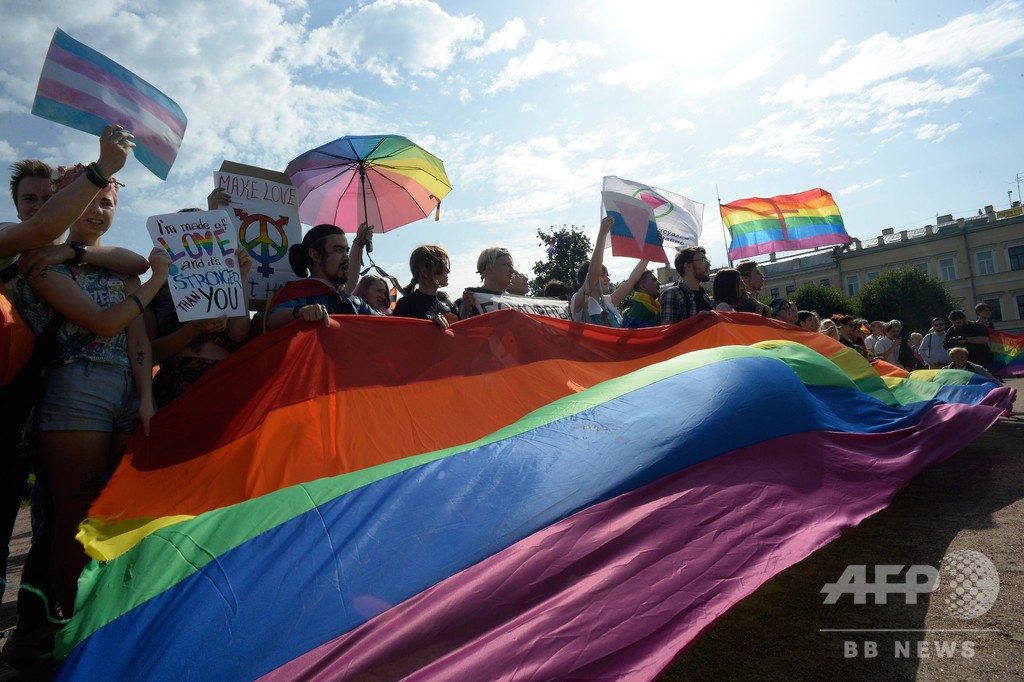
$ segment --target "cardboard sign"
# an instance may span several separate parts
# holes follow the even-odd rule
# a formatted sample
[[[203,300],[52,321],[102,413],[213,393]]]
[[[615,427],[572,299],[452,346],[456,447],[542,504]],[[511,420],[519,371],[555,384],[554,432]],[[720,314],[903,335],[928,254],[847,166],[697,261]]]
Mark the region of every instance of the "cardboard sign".
[[[278,289],[297,278],[289,265],[287,255],[290,245],[302,242],[302,231],[298,213],[298,192],[285,173],[224,161],[220,170],[214,173],[215,186],[228,192],[232,200],[227,210],[241,245],[249,252],[253,260],[247,283],[251,308],[261,310]]]
[[[511,308],[522,312],[570,320],[568,301],[552,298],[519,296],[508,294],[499,295],[477,292],[472,292],[475,300],[475,307],[478,313],[484,313],[505,308]]]
[[[237,261],[238,240],[227,214],[222,210],[212,211],[176,213],[152,216],[147,219],[147,228],[155,246],[166,249],[172,260],[168,283],[177,316],[180,322],[218,317],[222,315],[234,316],[246,314],[240,274]]]

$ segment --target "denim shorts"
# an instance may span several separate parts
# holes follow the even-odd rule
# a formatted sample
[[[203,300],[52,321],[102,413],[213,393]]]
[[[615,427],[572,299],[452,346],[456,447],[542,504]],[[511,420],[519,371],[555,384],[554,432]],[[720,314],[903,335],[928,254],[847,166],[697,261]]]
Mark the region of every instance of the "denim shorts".
[[[137,417],[139,402],[130,368],[126,367],[82,360],[75,360],[69,363],[50,367],[47,371],[45,388],[37,411],[36,428],[41,431],[95,431],[113,433],[131,433],[133,429],[133,420]]]

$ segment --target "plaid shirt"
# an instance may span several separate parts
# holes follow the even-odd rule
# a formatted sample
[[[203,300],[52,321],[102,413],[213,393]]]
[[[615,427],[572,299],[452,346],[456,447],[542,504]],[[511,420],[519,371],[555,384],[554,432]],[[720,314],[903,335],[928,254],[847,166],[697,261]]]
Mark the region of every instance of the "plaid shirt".
[[[661,310],[661,324],[672,324],[690,318],[702,310],[712,310],[713,306],[710,298],[702,286],[698,286],[696,293],[691,289],[680,279],[675,286],[669,288],[662,292],[659,298]]]

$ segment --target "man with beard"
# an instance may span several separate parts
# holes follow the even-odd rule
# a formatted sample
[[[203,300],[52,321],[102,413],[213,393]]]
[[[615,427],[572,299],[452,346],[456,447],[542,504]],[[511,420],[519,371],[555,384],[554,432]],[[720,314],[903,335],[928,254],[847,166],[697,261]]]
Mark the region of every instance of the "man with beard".
[[[672,324],[692,317],[699,313],[712,311],[713,307],[709,296],[700,284],[710,280],[710,262],[703,247],[696,246],[680,249],[675,258],[674,265],[681,278],[676,284],[662,292],[659,298],[661,324]]]
[[[278,291],[270,302],[266,325],[268,332],[282,327],[294,319],[302,319],[312,322],[322,321],[326,327],[329,323],[329,315],[356,314],[372,315],[377,313],[360,298],[345,294],[342,290],[346,283],[349,263],[349,246],[344,232],[334,225],[322,224],[314,227],[305,235],[301,243],[292,246],[289,250],[289,262],[295,274],[303,279],[287,284]]]

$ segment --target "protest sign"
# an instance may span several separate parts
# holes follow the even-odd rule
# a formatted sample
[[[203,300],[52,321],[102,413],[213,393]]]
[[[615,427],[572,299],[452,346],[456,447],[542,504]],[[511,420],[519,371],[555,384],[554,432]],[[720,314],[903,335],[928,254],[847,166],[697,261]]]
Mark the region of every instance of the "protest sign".
[[[239,247],[235,232],[224,210],[176,213],[148,217],[147,228],[155,245],[166,250],[172,259],[168,283],[177,316],[180,322],[217,317],[223,315],[233,316],[246,314],[240,274],[236,253]]]
[[[290,245],[301,242],[302,232],[298,212],[298,193],[286,174],[224,160],[219,171],[214,173],[215,187],[223,189],[231,196],[231,203],[227,210],[240,242],[253,258],[253,266],[250,271],[247,284],[250,302],[254,310],[260,310],[279,288],[297,279],[290,267],[287,254]]]
[[[522,312],[569,320],[569,313],[568,302],[560,299],[551,298],[518,296],[507,294],[494,294],[472,291],[475,302],[475,308],[478,313],[484,313],[505,308],[511,308]]]

